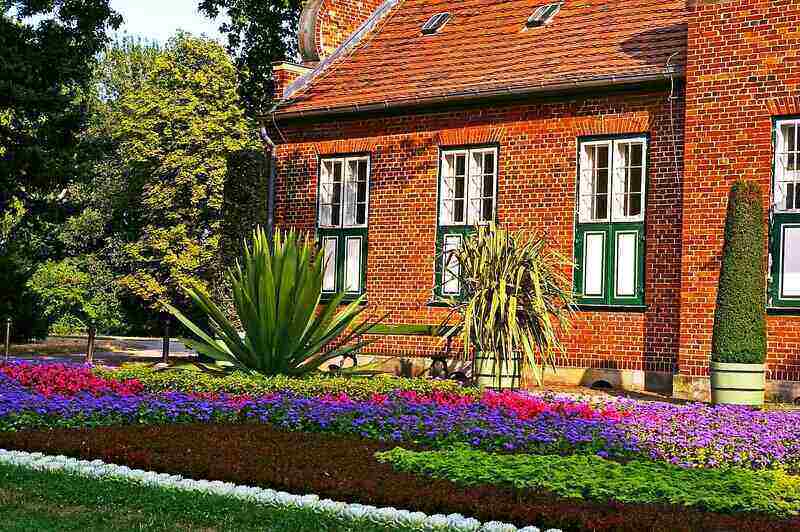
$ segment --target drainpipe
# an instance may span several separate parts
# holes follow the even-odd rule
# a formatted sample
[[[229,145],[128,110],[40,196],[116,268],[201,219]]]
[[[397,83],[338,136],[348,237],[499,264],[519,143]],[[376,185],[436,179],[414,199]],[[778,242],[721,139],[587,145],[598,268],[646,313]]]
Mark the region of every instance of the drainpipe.
[[[271,246],[273,237],[275,223],[274,222],[276,177],[275,150],[275,144],[269,136],[265,127],[262,125],[260,129],[260,136],[265,146],[268,168],[268,177],[267,190],[268,194],[267,203],[267,233]]]

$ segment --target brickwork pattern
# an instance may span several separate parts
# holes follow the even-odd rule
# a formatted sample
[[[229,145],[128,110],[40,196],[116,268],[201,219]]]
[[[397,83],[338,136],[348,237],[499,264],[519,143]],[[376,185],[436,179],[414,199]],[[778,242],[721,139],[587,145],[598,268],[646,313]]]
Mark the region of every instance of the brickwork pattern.
[[[584,135],[643,133],[650,134],[650,162],[647,201],[646,312],[581,312],[568,342],[568,353],[561,366],[673,372],[677,364],[682,210],[681,181],[683,154],[683,107],[680,98],[670,104],[668,91],[657,90],[644,93],[623,93],[540,102],[384,118],[361,118],[282,124],[280,137],[287,140],[277,149],[278,177],[276,220],[280,226],[311,230],[315,229],[318,157],[323,154],[369,152],[372,164],[369,220],[367,290],[370,305],[377,313],[390,312],[390,324],[439,323],[445,315],[444,309],[429,307],[434,280],[437,199],[438,153],[439,146],[493,143],[499,145],[498,222],[512,229],[522,228],[543,233],[558,250],[572,257],[577,169],[577,137]],[[445,349],[438,339],[390,337],[370,346],[370,351],[395,356],[431,356]]]
[[[689,4],[686,97],[686,156],[684,188],[683,261],[681,276],[681,323],[679,363],[681,373],[696,376],[707,375],[728,192],[735,179],[745,178],[757,181],[763,187],[765,208],[769,206],[772,171],[772,117],[798,113],[800,106],[800,3],[795,0],[697,0]],[[768,353],[769,377],[773,379],[800,380],[800,316],[773,315],[768,318]]]
[[[383,2],[383,0],[325,0],[320,9],[317,19],[315,32],[318,51],[321,59],[327,57],[349,38],[371,15]]]

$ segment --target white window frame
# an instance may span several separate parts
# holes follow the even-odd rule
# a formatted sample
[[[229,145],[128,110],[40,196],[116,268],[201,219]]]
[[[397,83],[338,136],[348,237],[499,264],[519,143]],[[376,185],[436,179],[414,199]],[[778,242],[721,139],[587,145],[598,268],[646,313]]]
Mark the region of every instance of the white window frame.
[[[786,119],[775,121],[775,135],[776,143],[774,151],[774,168],[775,173],[772,194],[772,205],[775,213],[800,213],[800,193],[798,189],[800,185],[800,119]],[[787,139],[784,128],[794,126],[794,139],[795,143],[793,151],[789,151],[785,148]],[[795,198],[794,207],[790,209],[786,208],[786,201],[787,194],[785,189],[792,185]],[[790,154],[799,159],[795,163],[796,170],[787,170],[784,158],[788,162]]]
[[[347,157],[326,157],[320,159],[318,210],[318,227],[327,229],[344,228],[364,228],[368,227],[369,213],[371,169],[370,156],[349,156]],[[334,185],[333,174],[328,168],[328,164],[332,167],[338,163],[342,164],[342,176],[338,220],[331,219],[329,223],[324,223],[323,219],[327,206],[332,205],[332,200],[326,192],[324,187]],[[351,164],[355,163],[356,170],[361,162],[366,163],[366,196],[364,202],[358,202],[358,172],[353,173]],[[346,218],[347,209],[352,207],[354,220],[357,220],[357,211],[360,204],[364,205],[365,211],[364,224],[347,223]]]
[[[496,218],[499,163],[499,149],[495,147],[480,147],[482,148],[444,149],[440,152],[439,203],[439,226],[444,227],[469,226],[482,225],[490,223]],[[462,154],[465,158],[464,195],[464,218],[461,222],[453,219],[454,210],[448,210],[448,203],[453,205],[462,198],[455,197],[455,186],[449,186],[447,181],[455,179],[455,165],[449,165],[447,161],[448,157],[456,157]],[[489,219],[483,218],[483,200],[490,199],[483,186],[486,175],[492,175],[493,188],[491,197],[492,203],[492,211]],[[482,171],[485,166],[483,159],[486,154],[491,154],[495,163],[492,174]],[[475,161],[478,156],[482,157],[480,165]],[[452,191],[452,195],[447,194]]]
[[[579,141],[580,175],[578,203],[577,207],[579,223],[638,222],[643,222],[645,218],[646,206],[646,187],[648,166],[648,139],[643,136],[626,138],[586,141]],[[640,144],[642,148],[641,183],[641,203],[639,215],[624,216],[624,203],[626,198],[632,194],[629,190],[622,190],[617,186],[621,183],[626,183],[625,178],[626,172],[630,165],[626,165],[620,150],[632,144]],[[595,192],[595,166],[592,162],[588,150],[600,146],[608,147],[608,160],[606,161],[608,172],[606,217],[595,217],[593,211],[595,198],[599,195]]]

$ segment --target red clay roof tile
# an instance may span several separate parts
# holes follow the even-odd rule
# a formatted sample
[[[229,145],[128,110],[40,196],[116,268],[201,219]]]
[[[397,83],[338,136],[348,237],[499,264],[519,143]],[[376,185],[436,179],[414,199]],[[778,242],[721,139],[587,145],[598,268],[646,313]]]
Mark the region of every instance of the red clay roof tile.
[[[278,114],[346,108],[386,102],[398,102],[468,93],[554,85],[613,77],[639,76],[664,72],[667,62],[680,69],[684,63],[686,47],[686,0],[566,0],[561,10],[547,26],[527,29],[525,23],[532,12],[547,0],[401,0],[391,13],[352,49],[327,67],[279,107]],[[433,15],[444,10],[452,13],[451,19],[436,36],[421,35],[421,26]]]

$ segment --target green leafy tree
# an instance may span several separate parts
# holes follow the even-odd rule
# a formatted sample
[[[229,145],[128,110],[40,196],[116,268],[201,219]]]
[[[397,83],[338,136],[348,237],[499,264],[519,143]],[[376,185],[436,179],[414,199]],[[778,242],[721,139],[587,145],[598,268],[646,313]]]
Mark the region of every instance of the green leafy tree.
[[[78,133],[86,119],[86,109],[83,96],[91,77],[96,55],[103,49],[108,39],[106,29],[118,27],[122,19],[109,7],[109,0],[0,0],[0,49],[4,58],[0,63],[0,211],[5,210],[12,199],[39,190],[49,191],[70,176]]]
[[[219,259],[224,217],[226,185],[233,180],[245,179],[235,170],[239,167],[232,163],[244,153],[260,151],[255,125],[246,119],[237,92],[238,79],[235,67],[222,47],[212,41],[181,34],[172,40],[156,57],[152,69],[135,89],[125,92],[113,117],[113,135],[119,146],[119,156],[126,166],[123,179],[134,187],[138,196],[133,200],[138,226],[134,235],[124,235],[120,261],[128,267],[120,282],[140,299],[157,308],[160,300],[175,301],[181,295],[180,286],[207,285],[219,276]]]
[[[760,187],[754,182],[741,180],[735,183],[730,193],[725,230],[725,239],[717,300],[712,347],[712,361],[726,363],[760,364],[764,362],[767,348],[766,335],[765,297],[766,291],[764,214]]]
[[[274,62],[297,58],[298,52],[296,34],[303,0],[200,0],[199,10],[214,19],[221,14],[227,15],[228,21],[221,26],[220,31],[228,37],[228,50],[234,58],[241,77],[240,91],[246,108],[251,116],[257,117],[266,113],[271,103],[273,91],[272,74],[272,66]]]
[[[91,326],[104,333],[117,333],[123,326],[123,317],[118,294],[119,290],[112,274],[102,263],[89,257],[78,258],[69,258],[62,261],[49,261],[39,266],[27,284],[28,288],[39,298],[41,309],[50,327],[50,331],[55,334],[67,334],[86,331]]]
[[[19,340],[43,336],[47,325],[39,318],[35,296],[24,286],[38,263],[64,254],[58,238],[59,228],[64,219],[63,200],[64,187],[78,172],[77,160],[80,132],[87,122],[88,112],[86,98],[97,56],[107,43],[107,29],[119,27],[122,18],[109,8],[109,0],[0,0],[0,143],[0,314],[13,317],[15,336]]]

